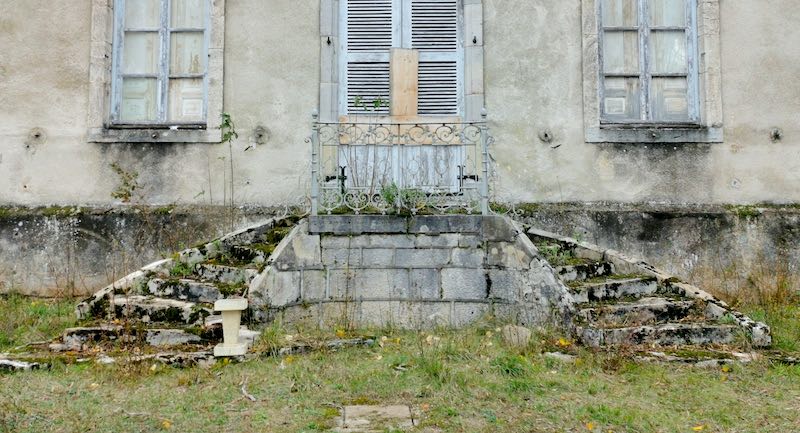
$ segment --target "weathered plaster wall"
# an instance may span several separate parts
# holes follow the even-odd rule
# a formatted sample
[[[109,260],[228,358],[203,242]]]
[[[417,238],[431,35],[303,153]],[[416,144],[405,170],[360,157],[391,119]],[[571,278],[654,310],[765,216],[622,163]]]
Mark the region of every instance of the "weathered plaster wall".
[[[772,202],[800,202],[800,89],[795,78],[800,76],[800,8],[794,0],[721,1],[724,143],[660,145],[586,144],[583,127],[581,0],[484,0],[486,106],[497,143],[493,151],[500,172],[500,193],[508,200],[520,202],[655,202],[667,205]],[[91,3],[68,0],[27,0],[23,2],[0,2],[0,205],[38,206],[48,204],[114,206],[111,192],[119,185],[110,163],[138,172],[140,188],[133,200],[151,204],[221,205],[228,196],[229,149],[219,144],[87,144]],[[273,206],[296,201],[307,189],[311,111],[318,105],[320,53],[318,0],[237,0],[227,2],[224,100],[225,110],[234,116],[241,138],[233,145],[235,203]],[[635,213],[601,222],[574,208],[572,213],[541,221],[550,231],[569,232],[574,225],[596,233],[598,243],[638,253],[680,274],[683,253],[693,253],[709,264],[719,238],[732,248],[752,249],[751,239],[773,251],[789,235],[789,246],[800,244],[791,231],[796,217],[785,224],[736,223],[692,243],[676,238],[653,242],[623,236],[622,228],[633,230],[649,220]],[[4,227],[0,247],[4,272],[12,268],[31,276],[27,288],[49,287],[54,279],[46,261],[10,252],[26,249],[32,255],[63,254],[55,243],[23,243],[13,236],[13,228]],[[210,225],[182,239],[193,242],[223,228],[206,212],[187,222]],[[546,128],[554,134],[554,143],[544,144],[536,136]],[[775,143],[769,138],[772,127],[783,129],[783,139]],[[102,265],[96,266],[91,289],[100,286]],[[256,145],[255,130],[263,127],[264,143]],[[16,279],[0,275],[7,288]],[[101,249],[97,257],[107,257],[108,252]]]
[[[486,85],[487,105],[497,142],[494,152],[501,174],[500,193],[514,201],[593,201],[691,203],[800,202],[800,121],[800,90],[795,79],[800,73],[800,33],[795,29],[800,9],[793,0],[767,0],[759,2],[721,2],[722,54],[725,143],[664,145],[585,144],[583,126],[581,0],[485,0]],[[0,3],[0,197],[0,204],[109,204],[116,179],[108,164],[115,162],[140,173],[144,201],[158,203],[220,204],[224,197],[228,152],[227,146],[200,144],[92,144],[86,143],[91,2],[29,0],[23,3]],[[291,0],[238,0],[226,5],[225,108],[235,119],[242,138],[233,146],[236,202],[272,205],[296,198],[307,190],[309,117],[318,100],[319,60],[319,1]],[[245,152],[247,146],[255,143],[254,129],[264,127],[265,143]],[[547,128],[556,136],[553,143],[543,144],[536,135]],[[773,144],[769,130],[781,127],[785,138]]]
[[[793,208],[735,208],[699,206],[695,207],[604,204],[552,204],[526,208],[525,214],[517,219],[541,229],[577,238],[639,258],[708,289],[708,278],[728,278],[728,283],[745,282],[752,272],[784,273],[800,279],[800,210]],[[74,293],[88,294],[145,265],[189,246],[204,242],[231,231],[227,210],[223,208],[155,208],[124,211],[106,208],[85,208],[78,211],[69,208],[11,209],[0,207],[0,294],[12,291],[45,296]],[[266,219],[282,210],[253,208],[236,213],[234,226],[240,228]]]
[[[53,204],[113,204],[111,193],[119,182],[109,165],[115,161],[125,169],[138,172],[143,187],[141,200],[152,203],[222,204],[230,174],[228,146],[208,144],[87,144],[88,85],[91,2],[33,0],[22,3],[0,2],[0,176],[0,204],[28,205]],[[241,0],[227,3],[224,100],[225,110],[232,114],[241,138],[233,145],[235,202],[240,203],[284,203],[304,194],[310,147],[303,141],[310,133],[311,112],[317,104],[319,65],[319,7],[317,1],[275,0],[266,3],[259,0]],[[265,143],[245,152],[255,142],[254,129],[264,127]],[[35,127],[42,131],[39,139],[28,139]]]
[[[68,296],[89,294],[150,262],[171,256],[175,252],[222,235],[237,228],[266,220],[273,215],[274,209],[255,209],[239,210],[231,214],[227,209],[202,207],[180,208],[165,207],[159,208],[114,209],[106,208],[49,208],[29,209],[0,207],[0,293],[16,292],[41,296]]]
[[[721,1],[721,10],[723,102],[725,143],[712,144],[645,145],[639,144],[585,144],[583,127],[581,18],[580,1],[487,0],[485,17],[487,104],[497,141],[495,152],[501,174],[503,192],[513,200],[558,202],[603,200],[623,202],[708,203],[797,202],[800,198],[800,121],[800,88],[793,77],[800,75],[800,33],[793,24],[800,15],[800,7],[792,0],[772,0],[761,2]],[[553,143],[542,143],[536,136],[543,129],[550,129],[556,137]],[[775,144],[769,139],[772,127],[782,128],[785,137]]]
[[[519,219],[537,228],[557,232],[643,259],[669,272],[706,287],[708,277],[735,276],[745,281],[749,273],[764,271],[772,273],[784,272],[795,277],[800,276],[800,211],[796,208],[764,207],[622,205],[610,203],[589,204],[560,204],[542,205],[528,212]]]

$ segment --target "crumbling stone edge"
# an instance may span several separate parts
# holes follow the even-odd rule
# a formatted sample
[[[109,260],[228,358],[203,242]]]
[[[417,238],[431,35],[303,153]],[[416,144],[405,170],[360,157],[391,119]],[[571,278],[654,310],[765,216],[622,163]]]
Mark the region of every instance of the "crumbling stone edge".
[[[680,296],[705,302],[707,306],[715,316],[720,317],[726,316],[731,317],[738,326],[744,330],[754,347],[769,347],[772,343],[771,331],[768,325],[762,322],[757,322],[744,314],[733,309],[725,302],[705,291],[693,285],[683,282],[680,278],[670,274],[640,259],[631,257],[612,249],[606,249],[596,245],[536,228],[529,228],[526,233],[534,236],[551,239],[567,245],[580,258],[608,262],[613,264],[618,272],[628,274],[642,274],[654,277],[668,290]]]
[[[279,222],[288,218],[281,217],[277,218],[271,218],[266,221],[232,232],[205,244],[179,252],[175,259],[169,258],[157,261],[143,267],[105,287],[77,305],[75,309],[75,314],[80,321],[92,318],[100,318],[99,311],[106,315],[113,314],[113,308],[107,308],[116,292],[123,293],[140,285],[146,284],[152,275],[159,273],[168,273],[175,264],[176,260],[191,266],[219,256],[221,252],[234,245],[250,243],[271,229]]]

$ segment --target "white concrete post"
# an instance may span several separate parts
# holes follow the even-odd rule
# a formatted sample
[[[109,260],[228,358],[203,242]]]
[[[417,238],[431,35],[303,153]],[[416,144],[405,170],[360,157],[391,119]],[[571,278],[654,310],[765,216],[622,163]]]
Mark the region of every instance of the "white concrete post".
[[[222,313],[223,335],[223,343],[218,345],[214,349],[214,357],[221,357],[244,356],[247,351],[247,344],[239,339],[240,328],[242,311],[246,310],[248,305],[247,299],[241,298],[237,299],[226,299],[215,301],[214,309]]]

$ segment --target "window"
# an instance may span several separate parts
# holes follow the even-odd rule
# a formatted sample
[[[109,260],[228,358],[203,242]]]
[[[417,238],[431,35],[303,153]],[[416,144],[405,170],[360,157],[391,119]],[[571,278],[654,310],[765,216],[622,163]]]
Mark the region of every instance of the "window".
[[[462,82],[461,73],[463,53],[460,34],[460,0],[342,0],[342,9],[344,20],[342,27],[343,40],[341,71],[342,76],[340,113],[345,114],[361,114],[365,113],[388,114],[388,106],[380,101],[388,101],[390,97],[390,52],[392,48],[409,48],[419,50],[418,96],[418,115],[459,115],[462,111]]]
[[[694,0],[604,0],[599,2],[601,27],[602,101],[601,107],[604,122],[695,122],[697,118],[696,48],[694,29]]]
[[[720,86],[719,3],[707,0],[583,0],[584,78],[584,106],[587,142],[722,142],[721,90]]]
[[[221,138],[219,128],[223,99],[222,98],[225,0],[97,0],[92,3],[92,46],[90,82],[89,142],[219,142]]]
[[[206,34],[209,0],[122,0],[115,11],[116,21],[112,118],[113,123],[130,124],[162,124],[201,123],[206,119],[205,94],[208,51]]]

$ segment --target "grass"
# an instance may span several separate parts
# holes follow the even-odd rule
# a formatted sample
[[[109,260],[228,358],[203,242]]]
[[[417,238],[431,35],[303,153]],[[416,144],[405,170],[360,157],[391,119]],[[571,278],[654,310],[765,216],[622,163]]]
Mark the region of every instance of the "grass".
[[[573,347],[566,348],[578,356],[575,364],[561,364],[542,355],[558,343],[551,336],[537,335],[530,346],[520,349],[506,347],[495,328],[475,327],[459,331],[441,330],[432,333],[392,332],[377,338],[374,346],[280,357],[268,357],[241,364],[218,363],[215,367],[180,370],[157,366],[56,365],[53,370],[0,376],[0,432],[266,431],[273,432],[323,432],[334,428],[342,404],[408,404],[421,414],[420,432],[691,432],[700,427],[707,432],[795,432],[800,419],[800,367],[760,364],[721,369],[700,369],[677,365],[637,364],[623,355],[596,353]],[[276,326],[268,328],[261,348],[274,353],[277,342],[287,342],[286,331]],[[291,335],[293,341],[335,337],[318,332]],[[253,402],[242,398],[242,384],[259,401]]]
[[[421,425],[416,431],[427,433],[444,432],[779,432],[796,431],[800,422],[800,366],[773,365],[766,362],[721,369],[702,369],[676,364],[662,365],[633,362],[625,353],[598,353],[578,348],[552,334],[536,334],[530,346],[515,349],[504,344],[495,325],[483,323],[467,329],[408,332],[387,329],[364,332],[337,330],[288,331],[275,324],[267,327],[257,347],[265,357],[241,364],[219,363],[211,368],[176,369],[148,364],[103,366],[91,364],[66,365],[57,362],[50,371],[0,375],[0,432],[143,432],[174,431],[211,432],[225,431],[323,432],[335,427],[341,405],[410,405],[420,415]],[[63,328],[75,324],[72,314],[73,301],[44,301],[13,295],[0,300],[0,350],[58,335]],[[763,317],[772,327],[781,350],[796,349],[800,324],[798,306],[764,288],[762,297],[741,298],[738,303],[753,314],[763,310]],[[372,346],[287,356],[274,356],[286,342],[313,341],[364,335],[377,336]],[[562,364],[543,355],[558,347],[577,356],[575,364]],[[259,401],[243,399],[242,386]]]
[[[760,259],[746,267],[734,265],[725,268],[719,267],[699,269],[691,276],[691,280],[706,290],[724,300],[755,320],[765,322],[771,326],[773,335],[773,347],[777,350],[796,353],[800,352],[800,276],[789,263],[782,261],[771,261]]]
[[[30,432],[181,431],[205,432],[228,431],[311,432],[331,430],[338,416],[337,406],[355,404],[408,404],[422,413],[420,432],[556,432],[560,431],[691,432],[695,426],[714,432],[793,432],[800,420],[797,406],[800,399],[800,368],[762,365],[735,367],[732,371],[708,370],[670,365],[639,365],[626,359],[580,351],[577,365],[563,365],[540,355],[538,344],[522,351],[506,348],[497,337],[471,330],[437,333],[438,342],[429,344],[426,334],[402,333],[391,335],[382,346],[265,359],[237,365],[222,365],[208,369],[141,368],[133,375],[127,367],[59,366],[53,371],[0,376],[0,431]],[[258,402],[244,400],[240,390],[243,383]]]
[[[59,335],[64,329],[76,325],[74,314],[75,301],[68,299],[57,300],[35,299],[13,294],[5,296],[0,295],[0,353],[21,345],[32,342],[47,340]]]

